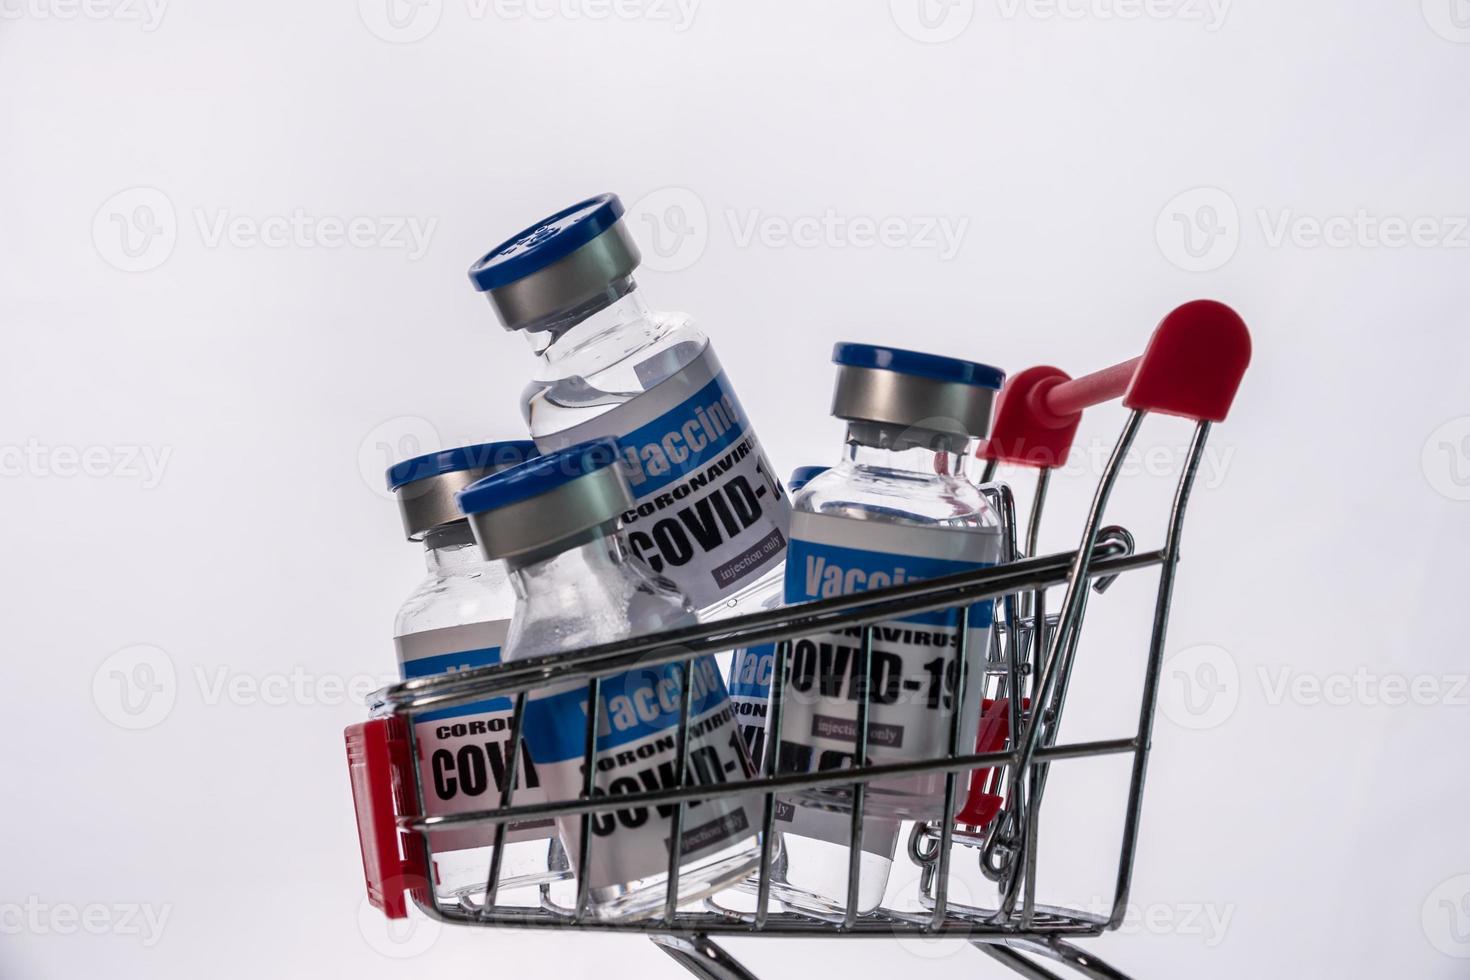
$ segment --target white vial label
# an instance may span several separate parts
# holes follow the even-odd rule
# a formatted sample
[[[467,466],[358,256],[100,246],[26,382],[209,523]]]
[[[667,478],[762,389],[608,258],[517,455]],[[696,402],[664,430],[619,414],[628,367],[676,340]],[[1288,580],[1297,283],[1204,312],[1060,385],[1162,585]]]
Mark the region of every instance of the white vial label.
[[[993,566],[999,558],[1000,533],[910,526],[799,512],[793,516],[792,540],[786,564],[786,604],[838,596]],[[868,759],[873,764],[936,759],[948,753],[957,674],[958,610],[940,610],[875,625],[872,640],[873,682],[868,728]],[[850,767],[854,761],[859,702],[862,696],[862,629],[857,627],[795,639],[790,653],[778,772],[813,772]],[[969,607],[967,695],[961,713],[961,750],[973,745],[982,693],[980,672],[987,650],[993,604],[988,600]]]
[[[602,798],[676,787],[677,735],[682,693],[680,664],[667,664],[606,677],[601,681],[595,795]],[[596,889],[626,884],[668,872],[674,804],[615,808],[591,815],[592,838],[590,868],[577,870]],[[577,682],[540,692],[527,704],[526,731],[549,799],[574,800],[583,792],[583,762],[588,714],[588,686]],[[706,655],[693,660],[687,786],[713,786],[749,779],[751,773],[725,687],[713,658]],[[758,810],[747,797],[724,797],[687,804],[681,830],[683,862],[733,845],[756,834]],[[574,862],[580,853],[580,816],[562,818],[562,841]]]
[[[705,608],[751,584],[782,559],[786,547],[791,508],[710,345],[680,371],[623,404],[587,422],[536,440],[543,454],[601,436],[617,437],[624,454],[624,466],[636,504],[623,518],[623,536],[633,554],[653,571],[674,581],[698,609]]]
[[[753,648],[736,650],[732,657],[730,696],[740,730],[756,766],[760,768],[766,741],[770,690],[774,671],[775,645],[763,645]],[[782,832],[830,843],[846,845],[851,841],[851,820],[849,815],[799,805],[778,796],[775,809],[776,828]],[[860,846],[862,850],[887,858],[893,856],[901,824],[897,821],[868,817],[864,821]]]
[[[418,766],[426,815],[436,816],[497,808],[509,759],[513,699],[500,696],[471,704],[422,713],[415,720],[414,729],[418,752]],[[508,631],[509,621],[493,621],[436,629],[398,637],[395,641],[404,680],[499,664],[501,649]],[[433,842],[436,852],[490,846],[495,842],[493,825],[434,833]],[[542,778],[523,738],[518,783],[512,801],[516,806],[544,802]],[[555,822],[549,819],[511,824],[506,831],[506,843],[547,838],[555,835]]]

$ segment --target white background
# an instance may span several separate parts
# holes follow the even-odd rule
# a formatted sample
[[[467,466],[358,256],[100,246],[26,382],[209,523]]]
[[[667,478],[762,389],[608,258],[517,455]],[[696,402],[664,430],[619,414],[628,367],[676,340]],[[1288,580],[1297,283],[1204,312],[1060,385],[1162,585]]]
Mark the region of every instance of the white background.
[[[1470,969],[1465,573],[1470,515],[1470,405],[1466,391],[1470,4],[1456,0],[1340,4],[1326,0],[922,0],[644,2],[428,0],[219,3],[189,0],[0,0],[0,446],[6,711],[0,839],[0,975],[7,977],[677,976],[676,968],[643,940],[437,929],[395,936],[366,914],[339,731],[364,714],[352,696],[391,676],[390,616],[421,570],[380,482],[383,466],[409,451],[521,434],[516,398],[532,359],[465,281],[472,259],[539,216],[604,189],[623,194],[648,261],[640,282],[654,306],[692,311],[710,333],[778,468],[834,459],[842,430],[826,416],[834,340],[884,341],[1018,368],[1050,362],[1079,374],[1137,354],[1163,312],[1199,295],[1232,302],[1253,326],[1256,359],[1202,474],[1179,584],[1129,926],[1092,946],[1138,976],[1464,976]],[[1067,737],[1126,734],[1154,580],[1145,573],[1093,602]],[[1043,876],[1078,902],[1108,896],[1123,770],[1105,765],[1049,796]],[[730,947],[768,975],[998,977],[999,968],[957,944],[745,942]],[[1111,515],[1156,545],[1186,423],[1156,420]],[[1086,454],[1056,483],[1045,547],[1070,547],[1097,468]],[[1121,408],[1090,412],[1079,440],[1093,454],[1115,437]]]

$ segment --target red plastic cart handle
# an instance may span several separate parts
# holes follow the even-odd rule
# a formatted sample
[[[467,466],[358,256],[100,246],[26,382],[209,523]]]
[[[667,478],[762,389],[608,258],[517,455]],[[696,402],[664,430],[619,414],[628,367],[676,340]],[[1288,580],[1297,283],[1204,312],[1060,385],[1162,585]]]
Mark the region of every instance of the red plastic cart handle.
[[[416,813],[412,763],[405,723],[399,718],[382,718],[350,726],[344,731],[366,886],[370,903],[392,920],[407,917],[408,893],[428,902],[427,881],[422,843],[417,836],[398,830],[396,816]]]
[[[1251,356],[1249,328],[1233,309],[1213,300],[1199,300],[1179,306],[1160,322],[1142,356],[1076,379],[1053,367],[1032,367],[1010,378],[999,398],[989,439],[979,449],[980,458],[1042,468],[1058,467],[1066,463],[1084,409],[1121,396],[1126,408],[1216,422],[1225,420]]]

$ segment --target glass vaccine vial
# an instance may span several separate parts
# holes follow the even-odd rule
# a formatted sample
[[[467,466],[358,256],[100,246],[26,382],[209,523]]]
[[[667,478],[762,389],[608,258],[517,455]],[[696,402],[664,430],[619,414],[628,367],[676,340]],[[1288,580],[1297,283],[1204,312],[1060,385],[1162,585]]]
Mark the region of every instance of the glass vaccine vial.
[[[995,565],[1000,555],[1000,520],[965,470],[967,443],[987,434],[993,398],[1004,380],[1003,372],[983,364],[881,346],[839,342],[832,357],[838,367],[832,414],[847,424],[842,457],[830,470],[812,479],[793,500],[792,540],[785,571],[786,603],[842,595]],[[959,611],[943,610],[877,624],[872,637],[873,687],[867,733],[867,762],[877,764],[939,759],[948,753],[953,712],[960,711],[960,731],[972,739],[978,724],[992,612],[988,599],[969,608],[964,701],[957,705]],[[854,761],[861,687],[861,628],[797,639],[791,652],[778,765],[779,772],[816,772],[850,767]],[[942,817],[945,777],[940,773],[871,782],[866,793],[865,813],[878,818],[921,820]],[[803,793],[805,804],[842,811],[851,808],[851,786]]]
[[[844,814],[797,804],[792,798],[777,798],[776,827],[781,833],[782,848],[771,865],[771,896],[788,908],[820,916],[840,917],[846,909],[851,819]],[[730,687],[741,730],[758,770],[762,772],[771,686],[775,663],[775,644],[770,644],[734,651]],[[901,828],[901,821],[867,817],[862,827],[858,911],[862,915],[878,907],[883,900]],[[811,479],[827,471],[826,465],[797,467],[787,482],[788,493],[796,495]],[[750,877],[740,888],[750,894],[758,892],[758,878]],[[764,608],[780,607],[776,596]]]
[[[634,500],[622,516],[622,535],[631,556],[675,583],[707,620],[758,608],[767,596],[781,593],[781,566],[789,523],[789,502],[708,339],[685,314],[654,311],[633,277],[641,259],[617,195],[605,194],[571,206],[535,224],[488,252],[468,272],[474,287],[485,294],[505,328],[525,335],[539,360],[521,401],[530,434],[543,453],[597,438],[616,437]]]
[[[633,560],[615,528],[632,501],[616,443],[606,438],[548,454],[474,484],[458,496],[486,558],[505,562],[516,600],[505,658],[514,661],[696,624],[695,610],[686,596]],[[676,742],[684,683],[692,684],[687,785],[714,785],[749,779],[753,772],[724,683],[713,656],[695,657],[687,679],[680,663],[628,670],[601,679],[596,793],[610,796],[676,785]],[[674,812],[672,807],[634,807],[596,812],[590,824],[593,837],[588,867],[575,867],[576,876],[587,879],[590,913],[600,919],[632,919],[663,911]],[[679,904],[699,899],[744,877],[759,863],[759,804],[742,797],[724,797],[687,804],[681,837]],[[532,691],[526,702],[525,737],[549,801],[577,799],[582,792],[588,685],[581,679]],[[581,818],[574,816],[558,820],[562,843],[574,866],[580,859]]]
[[[387,470],[388,488],[395,493],[407,538],[423,544],[427,573],[397,612],[393,633],[402,679],[436,675],[499,663],[515,599],[502,562],[484,560],[454,495],[475,481],[536,456],[534,443],[522,440],[461,447],[405,460]],[[512,703],[507,697],[420,714],[413,727],[420,784],[427,815],[445,815],[497,807],[507,758]],[[492,825],[432,834],[434,888],[441,901],[454,901],[485,892],[495,831]],[[500,889],[537,885],[568,876],[551,820],[514,825],[507,830]],[[539,776],[529,756],[521,758],[516,803],[540,802]]]

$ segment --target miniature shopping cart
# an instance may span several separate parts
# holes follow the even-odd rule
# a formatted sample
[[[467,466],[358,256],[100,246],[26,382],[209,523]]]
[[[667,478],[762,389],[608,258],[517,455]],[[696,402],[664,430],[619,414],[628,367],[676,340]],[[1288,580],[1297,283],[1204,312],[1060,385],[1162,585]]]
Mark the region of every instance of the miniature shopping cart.
[[[507,928],[574,928],[647,934],[696,976],[728,980],[753,977],[710,937],[722,936],[961,938],[1026,978],[1056,978],[1045,958],[1092,978],[1126,978],[1074,943],[1121,926],[1129,895],[1172,590],[1187,502],[1212,424],[1224,420],[1250,358],[1250,335],[1238,315],[1218,302],[1198,301],[1176,309],[1158,325],[1143,356],[1078,379],[1050,366],[1028,369],[1010,379],[998,402],[990,438],[982,447],[985,489],[1002,517],[1003,563],[992,568],[790,607],[544,657],[400,683],[380,693],[373,720],[348,728],[347,739],[369,897],[390,918],[405,917],[410,901],[441,922]],[[594,839],[585,821],[614,805],[594,794],[597,712],[590,712],[584,757],[585,786],[580,798],[511,806],[514,762],[496,809],[427,817],[415,767],[414,719],[422,713],[499,696],[514,697],[509,760],[518,760],[526,694],[547,685],[582,680],[595,707],[601,678],[632,668],[682,662],[735,648],[775,644],[768,745],[779,741],[792,638],[840,629],[861,628],[861,663],[872,691],[872,627],[884,621],[945,608],[960,610],[989,598],[998,610],[982,675],[967,676],[966,629],[959,629],[957,704],[963,701],[965,684],[983,684],[986,701],[980,734],[961,731],[958,710],[951,714],[948,756],[931,760],[777,776],[774,752],[767,752],[760,778],[716,787],[687,781],[690,698],[683,698],[675,787],[619,796],[615,807],[671,805],[673,842],[681,841],[687,805],[720,796],[763,793],[762,842],[753,912],[735,912],[715,903],[678,907],[679,849],[671,844],[668,891],[661,916],[631,921],[604,921],[588,915],[586,884],[579,882],[575,909],[511,907],[497,901],[506,826],[514,822],[564,817],[583,820],[578,867],[586,867]],[[777,798],[819,787],[851,787],[851,841],[859,842],[868,782],[928,772],[945,774],[945,819],[915,823],[908,840],[908,857],[919,866],[918,911],[885,907],[859,915],[860,846],[849,847],[846,913],[826,919],[781,909],[770,894]],[[1130,758],[1131,768],[1110,912],[1100,914],[1038,902],[1038,827],[1051,765],[1069,760],[1118,755]],[[1090,591],[1100,591],[1122,573],[1158,566],[1159,578],[1136,728],[1119,738],[1059,744],[1057,738]],[[1196,422],[1160,548],[1139,552],[1126,529],[1103,525],[1104,512],[1130,448],[1147,414],[1177,415]],[[1052,472],[1066,461],[1084,408],[1121,396],[1129,415],[1097,486],[1076,552],[1036,555],[1040,521]],[[437,836],[472,826],[496,828],[484,891],[452,900],[435,895],[426,878]],[[951,868],[967,856],[996,888],[988,907],[959,904],[950,897]],[[1010,489],[992,481],[1001,463],[1036,469],[1037,482],[1022,543]],[[869,703],[859,700],[855,759],[867,759]],[[1052,588],[1062,586],[1060,604],[1049,610]]]

